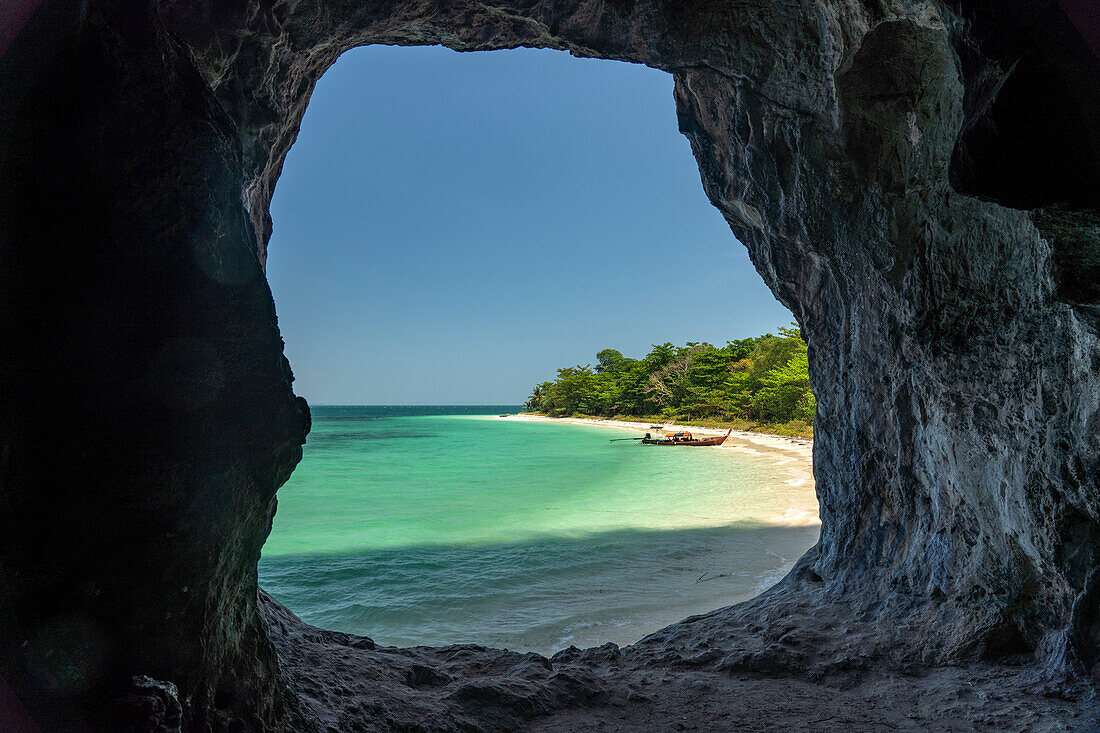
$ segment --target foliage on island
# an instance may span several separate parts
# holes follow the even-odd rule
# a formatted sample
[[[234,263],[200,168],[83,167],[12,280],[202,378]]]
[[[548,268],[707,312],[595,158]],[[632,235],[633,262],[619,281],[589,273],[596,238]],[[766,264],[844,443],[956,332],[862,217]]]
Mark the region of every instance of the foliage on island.
[[[524,407],[549,416],[584,416],[688,422],[698,425],[733,425],[739,428],[811,437],[816,401],[810,387],[806,344],[796,327],[782,327],[777,335],[770,334],[727,342],[723,347],[692,341],[681,347],[668,343],[657,345],[642,359],[632,359],[611,348],[598,352],[596,364],[557,369],[557,379],[536,384]]]

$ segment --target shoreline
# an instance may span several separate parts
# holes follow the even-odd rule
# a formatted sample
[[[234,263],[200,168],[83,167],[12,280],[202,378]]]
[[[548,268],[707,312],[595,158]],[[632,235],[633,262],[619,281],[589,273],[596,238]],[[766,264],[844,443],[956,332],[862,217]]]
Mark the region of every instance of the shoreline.
[[[721,448],[726,449],[730,447],[730,441],[734,440],[752,444],[763,452],[780,451],[791,454],[812,462],[813,440],[767,433],[732,430],[729,440]],[[641,432],[649,432],[651,423],[645,422],[622,421],[603,418],[588,418],[556,417],[522,413],[499,419],[557,422],[572,424],[601,426]],[[660,430],[672,432],[685,431],[707,436],[724,435],[726,431],[718,428],[695,426],[688,424],[663,424]]]
[[[774,460],[787,475],[786,484],[792,490],[809,492],[813,496],[812,509],[809,505],[799,508],[791,507],[784,519],[786,524],[801,526],[820,523],[815,481],[813,470],[813,441],[808,439],[734,430],[722,446],[709,448],[713,450],[731,451]],[[523,421],[550,422],[601,427],[609,427],[632,432],[648,432],[651,423],[592,418],[551,417],[542,415],[517,414],[501,419]],[[676,424],[661,427],[666,431],[685,431],[706,435],[722,435],[726,432],[720,429]]]
[[[808,439],[734,430],[722,446],[708,448],[712,450],[732,451],[774,461],[786,475],[789,499],[796,495],[802,495],[802,500],[792,502],[778,519],[780,524],[790,527],[820,527],[819,506],[813,469],[813,441]],[[518,414],[499,419],[541,422],[552,422],[600,427],[608,427],[631,432],[648,432],[652,423],[590,418],[559,418],[540,415]],[[730,599],[731,603],[739,603],[759,595],[786,576],[804,553],[788,557],[784,556],[779,567],[752,592]],[[725,431],[714,428],[675,424],[662,426],[663,431],[685,431],[707,435],[724,435]]]

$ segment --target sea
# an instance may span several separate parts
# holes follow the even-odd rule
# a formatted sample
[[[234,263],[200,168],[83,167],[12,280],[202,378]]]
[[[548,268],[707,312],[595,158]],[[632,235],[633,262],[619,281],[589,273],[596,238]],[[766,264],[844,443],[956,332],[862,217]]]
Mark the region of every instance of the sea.
[[[751,444],[672,449],[613,439],[640,435],[617,428],[497,417],[520,409],[515,405],[482,406],[316,406],[302,462],[278,494],[278,510],[259,565],[260,585],[304,620],[319,627],[368,636],[381,645],[405,646],[468,643],[549,654],[566,647],[632,643],[670,623],[750,598],[774,584],[818,538],[816,499],[803,462],[753,449]]]

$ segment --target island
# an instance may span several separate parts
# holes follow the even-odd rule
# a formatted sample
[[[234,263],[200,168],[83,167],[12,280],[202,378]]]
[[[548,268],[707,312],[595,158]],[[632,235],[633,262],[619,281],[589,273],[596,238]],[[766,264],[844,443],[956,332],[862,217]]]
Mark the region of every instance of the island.
[[[688,342],[682,347],[667,342],[653,347],[641,360],[627,357],[614,348],[602,349],[596,356],[596,364],[579,365],[557,369],[557,379],[536,384],[525,404],[527,411],[551,417],[602,418],[623,421],[673,422],[703,427],[732,427],[740,431],[757,432],[812,439],[816,400],[811,388],[807,346],[796,324],[779,328],[777,333],[729,341],[722,348],[703,342]]]

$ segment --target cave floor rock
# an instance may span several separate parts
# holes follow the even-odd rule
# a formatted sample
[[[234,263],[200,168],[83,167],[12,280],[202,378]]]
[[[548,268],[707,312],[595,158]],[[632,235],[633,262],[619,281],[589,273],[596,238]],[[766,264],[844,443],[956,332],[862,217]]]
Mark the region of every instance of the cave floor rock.
[[[873,664],[794,669],[732,668],[725,650],[684,656],[685,627],[696,640],[726,634],[738,611],[735,607],[679,624],[622,650],[610,644],[589,650],[570,648],[551,657],[468,645],[405,648],[379,647],[367,638],[310,627],[261,591],[261,610],[278,653],[285,684],[297,694],[304,723],[326,731],[530,731],[540,733],[567,731],[833,731],[844,730],[1029,731],[1100,730],[1100,706],[1092,693],[1082,688],[1076,694],[1041,684],[1031,666],[978,665],[899,669]]]

